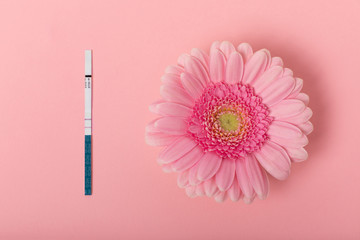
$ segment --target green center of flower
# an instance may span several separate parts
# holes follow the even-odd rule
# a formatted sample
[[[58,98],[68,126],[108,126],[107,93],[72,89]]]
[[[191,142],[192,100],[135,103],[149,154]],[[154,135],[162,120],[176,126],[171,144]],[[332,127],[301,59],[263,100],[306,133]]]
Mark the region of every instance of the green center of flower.
[[[227,131],[234,131],[238,129],[240,124],[239,120],[237,115],[233,113],[224,113],[226,114],[221,114],[218,119],[218,120],[220,123],[221,128]]]

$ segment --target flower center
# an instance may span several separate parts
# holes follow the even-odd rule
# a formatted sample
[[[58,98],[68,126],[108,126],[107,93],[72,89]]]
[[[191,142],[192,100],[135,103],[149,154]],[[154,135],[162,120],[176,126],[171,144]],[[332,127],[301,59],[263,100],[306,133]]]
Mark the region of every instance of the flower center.
[[[218,118],[219,124],[220,122],[220,127],[226,131],[234,131],[239,129],[240,125],[239,117],[235,114],[233,113],[223,113],[225,114],[220,114],[220,116]]]
[[[252,152],[259,150],[262,146],[264,142],[268,140],[267,131],[272,119],[269,115],[269,111],[266,105],[262,103],[262,99],[254,93],[254,89],[249,86],[240,83],[232,84],[221,82],[220,83],[210,84],[204,91],[201,97],[196,100],[193,110],[193,114],[189,119],[189,125],[188,132],[194,139],[205,151],[213,151],[222,157],[227,158],[236,158],[243,157]]]

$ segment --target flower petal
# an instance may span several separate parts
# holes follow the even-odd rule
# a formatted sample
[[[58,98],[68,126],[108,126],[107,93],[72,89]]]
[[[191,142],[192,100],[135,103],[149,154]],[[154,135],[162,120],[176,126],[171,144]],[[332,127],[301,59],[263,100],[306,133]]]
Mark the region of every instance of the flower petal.
[[[146,133],[160,133],[161,131],[155,128],[155,122],[161,118],[156,118],[158,119],[155,119],[151,121],[146,125],[145,130]]]
[[[252,83],[256,93],[260,94],[260,96],[262,92],[270,87],[282,76],[283,72],[283,68],[279,66],[275,66],[271,68],[270,68],[264,72],[261,76],[253,81],[253,83]]]
[[[296,125],[299,125],[306,122],[311,118],[313,113],[311,109],[308,107],[306,107],[304,111],[294,116],[286,118],[285,120],[288,122],[292,123]]]
[[[223,81],[225,78],[225,66],[226,62],[225,57],[221,51],[219,50],[214,50],[214,52],[210,57],[210,78],[213,83],[214,81],[214,83]]]
[[[302,89],[303,85],[303,80],[300,78],[295,78],[295,86],[293,90],[287,98],[294,98],[299,94]]]
[[[160,131],[161,132],[166,133],[172,135],[182,135],[186,133],[187,127],[188,126],[184,118],[180,117],[161,117],[163,118],[159,118],[154,124],[154,127]]]
[[[201,184],[198,184],[195,189],[195,192],[197,196],[204,196],[205,194],[204,186],[202,182]]]
[[[225,201],[227,196],[226,192],[218,192],[215,196],[214,198],[216,202],[223,202]]]
[[[204,188],[206,195],[206,196],[210,197],[214,196],[217,192],[218,191],[217,186],[215,182],[214,178],[212,178],[204,182]]]
[[[199,165],[197,176],[199,180],[204,181],[209,179],[215,175],[219,168],[221,164],[222,160],[222,158],[215,153],[213,152],[206,152],[203,156],[198,163]]]
[[[181,82],[184,88],[189,94],[191,96],[195,99],[199,98],[202,95],[204,87],[200,81],[192,75],[186,72],[185,72],[181,74],[180,79],[181,77]]]
[[[162,169],[165,173],[169,173],[173,171],[171,165],[172,164],[164,164],[160,167],[162,167]]]
[[[179,66],[175,66],[171,65],[169,66],[165,69],[165,73],[169,73],[179,75],[184,71],[183,67]]]
[[[309,121],[308,120],[307,122],[297,125],[302,132],[307,135],[311,133],[313,130],[313,124]]]
[[[231,53],[226,65],[226,76],[225,81],[230,84],[234,84],[240,82],[241,82],[241,80],[243,75],[244,63],[241,54],[237,52],[232,52],[234,53]]]
[[[288,155],[284,149],[271,141],[267,141],[262,147],[260,151],[254,152],[254,155],[259,162],[265,170],[271,174],[274,177],[280,180],[283,180],[287,178],[290,172],[290,169],[291,163]]]
[[[206,53],[202,50],[197,48],[193,48],[191,51],[191,55],[199,60],[207,71],[208,71],[209,63],[209,57],[207,53]]]
[[[194,186],[200,183],[201,181],[197,178],[198,166],[199,168],[199,163],[198,161],[195,165],[190,168],[189,173],[189,184]]]
[[[236,176],[241,190],[245,197],[251,198],[254,194],[254,190],[251,184],[248,174],[246,170],[245,160],[243,157],[242,159],[238,159],[235,161],[236,169]]]
[[[263,49],[256,52],[252,55],[250,59],[246,62],[245,67],[244,74],[242,82],[244,84],[250,84],[266,70],[269,64],[270,60],[270,54],[267,50]]]
[[[223,41],[222,43],[221,41],[220,47],[219,47],[222,52],[226,58],[226,59],[230,59],[229,58],[231,54],[232,53],[236,51],[236,50],[232,43],[231,43],[227,41]]]
[[[182,54],[178,57],[177,62],[179,66],[184,67],[185,65],[186,58],[190,56],[189,54],[185,53],[183,54]]]
[[[295,98],[300,100],[304,102],[306,106],[307,105],[309,104],[309,96],[307,94],[303,93],[299,93]]]
[[[218,41],[214,41],[216,42],[213,42],[210,48],[210,59],[211,57],[214,53],[214,52],[220,48],[220,42]]]
[[[192,138],[185,136],[183,136],[178,139],[171,144],[166,147],[160,152],[158,160],[159,163],[164,164],[170,163],[175,161],[186,154],[187,153],[194,148],[197,144]]]
[[[295,99],[286,99],[275,105],[273,105],[270,109],[270,116],[272,116],[276,119],[285,119],[290,117],[295,116],[301,113],[305,110],[305,105],[302,101]]]
[[[295,81],[292,77],[288,76],[287,77],[283,77],[278,79],[272,83],[273,84],[267,86],[259,95],[263,98],[263,103],[269,106],[271,106],[279,102],[288,96],[294,88],[295,82]]]
[[[192,111],[191,109],[183,105],[177,103],[171,102],[158,102],[153,104],[152,103],[149,107],[149,110],[154,113],[157,114],[164,116],[170,116],[187,117],[191,115]]]
[[[288,76],[293,76],[293,71],[292,70],[288,68],[284,68],[283,77]]]
[[[191,56],[187,56],[185,59],[185,70],[199,80],[203,85],[204,86],[206,86],[210,80],[209,81],[209,76],[207,71],[205,68],[197,58]]]
[[[189,107],[192,107],[194,103],[194,99],[182,88],[174,86],[162,85],[160,88],[160,94],[164,100],[177,103],[182,104]]]
[[[293,147],[295,148],[302,147],[308,144],[308,140],[305,134],[303,134],[301,130],[295,126],[287,122],[279,121],[274,120],[269,126],[268,132],[267,132],[271,140],[272,141],[280,145],[280,146],[289,147]]]
[[[267,197],[269,189],[268,177],[264,171],[259,165],[257,161],[253,155],[249,154],[246,158],[245,164],[246,168],[246,171],[249,177],[251,183],[255,191],[259,197],[260,199],[264,199]]]
[[[197,146],[194,148],[186,154],[173,163],[172,166],[174,171],[180,171],[180,172],[188,169],[193,166],[200,160],[204,153],[202,148],[199,146]]]
[[[242,55],[244,62],[244,63],[248,61],[253,54],[253,51],[251,47],[248,43],[241,43],[237,48],[238,52]]]
[[[237,180],[234,180],[232,185],[227,192],[227,193],[229,197],[232,201],[237,201],[242,197],[242,193]]]
[[[252,195],[254,196],[248,197],[245,196],[243,199],[244,203],[249,204],[251,204],[255,198],[255,193]]]
[[[153,146],[166,146],[174,142],[179,136],[170,135],[159,132],[160,133],[148,133],[148,131],[145,135],[145,140],[148,145]]]
[[[223,159],[220,167],[217,173],[216,174],[215,180],[217,185],[220,190],[220,191],[224,191],[228,190],[231,186],[234,180],[235,174],[235,160],[233,159]]]
[[[162,84],[163,82],[166,86],[167,85],[179,87],[181,88],[182,87],[180,79],[180,75],[175,74],[171,73],[165,73],[161,78]]]
[[[196,188],[195,186],[189,186],[185,188],[185,191],[188,197],[193,198],[197,197],[196,190],[195,192]]]
[[[188,178],[189,172],[190,171],[182,171],[184,172],[180,172],[177,179],[177,183],[180,188],[184,188],[188,186],[189,186]]]
[[[285,148],[291,160],[295,162],[300,162],[304,161],[308,158],[308,154],[306,150],[305,149],[301,147],[302,148]]]
[[[271,60],[270,68],[275,67],[273,66],[278,66],[283,67],[283,60],[279,57],[273,57]]]

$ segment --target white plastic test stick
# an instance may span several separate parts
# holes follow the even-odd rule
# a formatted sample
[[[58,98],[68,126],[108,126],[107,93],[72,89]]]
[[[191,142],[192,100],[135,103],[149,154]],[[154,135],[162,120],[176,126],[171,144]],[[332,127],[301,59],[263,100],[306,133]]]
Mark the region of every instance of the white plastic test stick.
[[[91,106],[92,100],[92,50],[85,50],[85,195],[92,195],[92,156],[91,152],[92,148],[91,146],[92,122],[92,104]]]

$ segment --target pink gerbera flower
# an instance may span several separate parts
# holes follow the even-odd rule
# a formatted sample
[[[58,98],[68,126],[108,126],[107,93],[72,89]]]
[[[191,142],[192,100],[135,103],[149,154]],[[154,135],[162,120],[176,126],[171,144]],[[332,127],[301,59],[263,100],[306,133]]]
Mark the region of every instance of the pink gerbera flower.
[[[254,53],[248,43],[242,43],[236,48],[229,42],[213,42],[209,55],[199,49],[193,49],[190,54],[184,54],[179,57],[177,66],[168,66],[162,79],[161,94],[163,99],[151,105],[149,110],[162,116],[149,123],[146,129],[146,142],[153,146],[164,146],[158,159],[164,170],[179,172],[178,185],[186,189],[186,193],[191,197],[206,195],[222,202],[228,197],[235,202],[241,199],[250,204],[256,196],[264,200],[269,193],[268,173],[277,179],[284,180],[289,176],[291,162],[299,162],[307,159],[307,153],[303,147],[309,142],[306,136],[314,129],[309,120],[313,112],[308,106],[309,96],[300,92],[304,82],[298,78],[294,78],[291,70],[283,67],[283,61],[278,57],[271,57],[268,50],[263,49]]]

